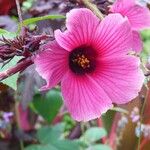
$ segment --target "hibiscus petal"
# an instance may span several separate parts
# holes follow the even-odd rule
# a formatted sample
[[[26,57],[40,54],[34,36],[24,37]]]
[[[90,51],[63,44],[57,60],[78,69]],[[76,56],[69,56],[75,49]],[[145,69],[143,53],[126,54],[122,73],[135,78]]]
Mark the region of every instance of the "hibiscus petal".
[[[130,101],[137,96],[138,96],[138,92],[140,92],[142,86],[144,81],[144,76],[142,71],[139,66],[139,59],[133,56],[123,56],[125,57],[119,56],[121,57],[112,57],[101,60],[99,62],[101,66],[99,70],[98,68],[96,72],[93,76],[93,77],[98,84],[101,85],[112,101],[113,102],[117,104],[122,104],[126,103]]]
[[[54,42],[50,42],[43,47],[43,49],[46,51],[43,51],[39,54],[36,57],[34,61],[35,63],[37,72],[46,80],[47,84],[47,85],[41,88],[41,90],[46,90],[51,88],[57,84],[58,83],[59,83],[63,76],[66,71],[67,71],[68,67],[68,52],[60,47],[55,41]]]
[[[133,29],[137,30],[139,29],[150,28],[150,12],[148,8],[147,7],[143,7],[137,4],[135,0],[134,1],[132,0],[132,3],[131,3],[127,0],[117,0],[112,7],[111,10],[114,13],[120,13],[124,16],[127,16],[130,22]]]
[[[135,0],[130,0],[130,3],[129,0],[116,0],[112,6],[111,7],[110,11],[113,12],[119,12],[125,9],[126,8],[128,8],[134,6],[135,2]]]
[[[80,45],[81,45],[80,41],[78,41],[80,40],[74,37],[76,36],[71,33],[67,31],[66,30],[63,34],[60,30],[55,30],[54,35],[55,33],[55,38],[59,45],[63,48],[69,51],[70,51],[79,46]]]
[[[136,6],[133,7],[128,10],[125,10],[127,11],[123,14],[127,16],[130,22],[132,27],[134,28],[132,29],[138,29],[136,30],[141,29],[150,28],[150,12],[148,8],[136,5]]]
[[[140,33],[136,31],[132,31],[133,39],[133,50],[135,50],[137,52],[141,52],[143,48],[143,44]]]
[[[63,33],[59,30],[56,30],[55,32],[55,36],[56,40],[59,44],[60,45],[65,49],[70,51],[71,50],[75,48],[88,43],[89,45],[91,42],[91,40],[93,40],[97,33],[97,27],[99,26],[100,20],[101,19],[97,18],[91,10],[84,8],[80,9],[74,9],[70,11],[67,15],[66,25],[68,30]]]
[[[96,46],[97,48],[95,49],[98,49],[101,56],[103,57],[107,57],[113,55],[117,55],[121,54],[122,55],[127,54],[129,50],[131,50],[133,44],[131,27],[129,23],[127,18],[123,18],[120,14],[110,14],[102,21],[98,30],[99,33],[96,35],[100,35],[96,38],[94,45],[98,45]]]
[[[112,102],[102,88],[93,80],[89,78],[87,77],[89,76],[78,76],[69,71],[67,73],[62,80],[61,84],[62,90],[62,94],[64,98],[64,101],[71,115],[75,120],[80,121],[86,121],[100,117],[101,114],[105,112],[112,107]]]

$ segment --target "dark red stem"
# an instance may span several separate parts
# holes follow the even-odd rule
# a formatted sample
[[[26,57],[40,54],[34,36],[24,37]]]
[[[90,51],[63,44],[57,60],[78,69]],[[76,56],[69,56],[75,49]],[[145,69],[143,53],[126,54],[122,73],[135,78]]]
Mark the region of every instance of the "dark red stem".
[[[17,65],[3,72],[0,72],[0,81],[1,81],[9,77],[10,76],[14,75],[16,73],[24,70],[29,66],[32,64],[33,64],[33,62],[31,58],[30,59],[26,59],[17,64],[15,64]]]

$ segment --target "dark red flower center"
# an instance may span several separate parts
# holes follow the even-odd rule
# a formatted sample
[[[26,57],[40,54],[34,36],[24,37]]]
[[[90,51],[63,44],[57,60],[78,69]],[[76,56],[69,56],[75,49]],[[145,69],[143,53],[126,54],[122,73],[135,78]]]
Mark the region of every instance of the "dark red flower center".
[[[71,52],[69,56],[69,66],[72,71],[77,74],[82,75],[86,73],[90,73],[94,71],[96,66],[96,60],[97,54],[94,49],[90,46],[81,46],[77,48],[76,48],[73,50]]]

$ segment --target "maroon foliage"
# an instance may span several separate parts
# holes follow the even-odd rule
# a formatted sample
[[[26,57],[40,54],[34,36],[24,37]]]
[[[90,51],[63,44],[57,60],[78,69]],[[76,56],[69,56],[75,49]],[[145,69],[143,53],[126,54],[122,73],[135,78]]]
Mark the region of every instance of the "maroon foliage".
[[[15,0],[0,0],[0,15],[5,15],[9,14],[12,9],[15,8],[16,4],[15,5]],[[20,0],[21,3],[23,0]]]

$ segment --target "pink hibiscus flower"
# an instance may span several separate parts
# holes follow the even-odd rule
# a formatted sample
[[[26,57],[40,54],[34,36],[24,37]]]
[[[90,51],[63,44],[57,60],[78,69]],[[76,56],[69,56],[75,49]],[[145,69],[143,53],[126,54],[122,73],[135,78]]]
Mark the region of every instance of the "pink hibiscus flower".
[[[121,16],[126,16],[128,19],[132,27],[133,31],[133,44],[132,48],[137,52],[140,52],[142,50],[143,46],[143,44],[138,30],[144,29],[146,28],[150,28],[150,13],[149,9],[145,6],[140,6],[137,0],[116,0],[114,4],[112,6],[110,10],[110,11],[114,13],[119,13],[123,15]]]
[[[112,103],[123,104],[128,102],[137,96],[142,86],[144,77],[139,65],[139,59],[133,56],[127,55],[132,45],[132,33],[130,25],[127,19],[118,14],[109,14],[102,22],[89,10],[85,8],[80,9],[75,9],[70,11],[67,15],[66,25],[67,29],[64,33],[59,30],[55,30],[55,37],[56,41],[50,42],[43,47],[43,49],[35,59],[36,69],[41,76],[47,81],[47,85],[41,89],[44,90],[54,87],[57,83],[61,82],[61,89],[65,104],[74,119],[78,121],[87,121],[98,117],[112,107]]]

